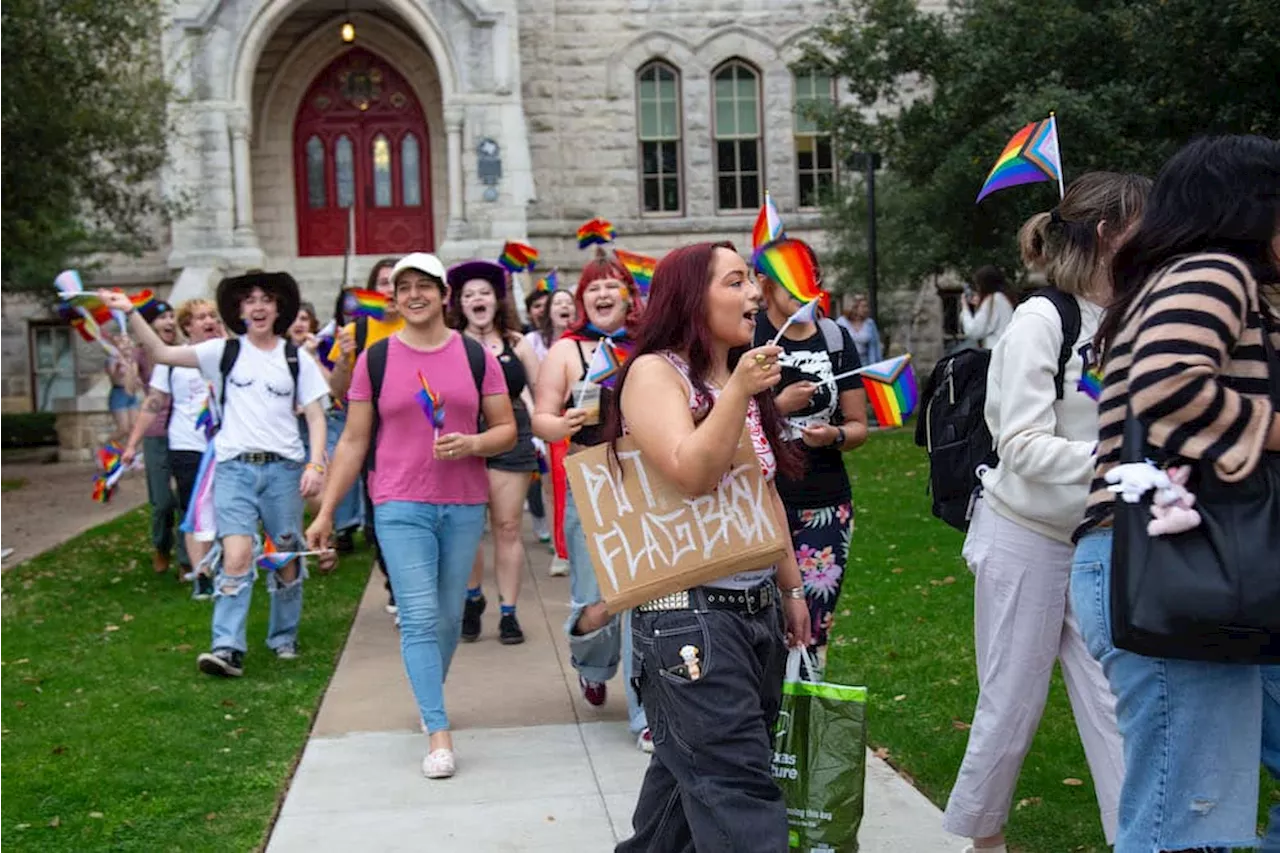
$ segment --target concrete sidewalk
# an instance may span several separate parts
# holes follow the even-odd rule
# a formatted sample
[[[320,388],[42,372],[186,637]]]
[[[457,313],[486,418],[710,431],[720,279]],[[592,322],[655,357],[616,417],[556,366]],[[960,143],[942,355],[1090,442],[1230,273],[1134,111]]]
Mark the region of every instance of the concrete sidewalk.
[[[561,629],[568,614],[569,578],[549,578],[547,548],[528,538],[530,564],[518,605],[526,643],[508,648],[497,643],[497,594],[487,583],[488,608],[480,641],[459,647],[445,690],[458,760],[458,775],[447,781],[426,781],[419,770],[426,743],[400,659],[396,628],[383,608],[386,598],[378,572],[371,577],[346,647],[268,843],[268,853],[311,853],[315,851],[429,851],[433,853],[606,851],[631,834],[630,817],[648,760],[627,730],[624,695],[620,676],[609,684],[609,700],[603,708],[589,707],[581,697]],[[949,853],[962,849],[963,841],[941,831],[939,810],[881,761],[868,754],[866,813],[860,833],[863,852]]]

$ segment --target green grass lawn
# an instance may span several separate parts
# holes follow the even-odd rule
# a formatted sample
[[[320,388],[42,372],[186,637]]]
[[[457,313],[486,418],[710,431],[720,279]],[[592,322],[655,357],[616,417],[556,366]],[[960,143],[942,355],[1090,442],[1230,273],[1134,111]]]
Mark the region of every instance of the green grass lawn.
[[[349,555],[339,573],[307,581],[299,660],[279,662],[264,646],[268,603],[264,578],[255,587],[245,678],[225,681],[198,674],[194,658],[209,645],[212,603],[190,601],[190,587],[152,573],[149,557],[146,508],[96,529],[3,575],[3,838],[9,849],[39,851],[249,851],[261,846],[345,640],[368,574],[368,553]]]
[[[872,435],[868,445],[849,456],[857,524],[829,657],[828,680],[869,686],[869,742],[940,807],[944,805],[963,756],[978,690],[973,649],[972,576],[960,557],[963,535],[932,517],[927,492],[928,464],[924,450],[914,447],[910,429]],[[1012,846],[1030,853],[1106,850],[1092,783],[1061,678],[1055,673],[1044,718],[1023,768],[1006,834]],[[1280,801],[1280,787],[1268,779],[1264,783],[1263,804]]]

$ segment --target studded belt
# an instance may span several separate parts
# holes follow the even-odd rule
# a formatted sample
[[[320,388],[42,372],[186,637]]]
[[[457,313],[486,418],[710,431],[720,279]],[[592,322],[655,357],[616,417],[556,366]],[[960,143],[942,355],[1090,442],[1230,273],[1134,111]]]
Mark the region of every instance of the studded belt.
[[[662,596],[640,605],[636,609],[641,612],[724,609],[754,614],[771,606],[777,601],[777,592],[773,582],[767,582],[756,587],[744,590],[736,590],[702,586]]]
[[[288,461],[285,457],[273,452],[248,452],[237,455],[234,460],[252,464],[262,465],[275,462]]]

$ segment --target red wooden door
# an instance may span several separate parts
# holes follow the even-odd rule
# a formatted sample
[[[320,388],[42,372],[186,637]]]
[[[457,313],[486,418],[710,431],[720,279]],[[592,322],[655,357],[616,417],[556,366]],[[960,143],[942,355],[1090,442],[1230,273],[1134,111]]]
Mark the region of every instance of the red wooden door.
[[[342,55],[316,77],[300,106],[295,126],[294,155],[299,255],[342,255],[347,249],[349,210],[354,210],[355,251],[360,254],[393,254],[434,249],[429,173],[428,136],[422,109],[412,89],[388,63],[359,47]]]

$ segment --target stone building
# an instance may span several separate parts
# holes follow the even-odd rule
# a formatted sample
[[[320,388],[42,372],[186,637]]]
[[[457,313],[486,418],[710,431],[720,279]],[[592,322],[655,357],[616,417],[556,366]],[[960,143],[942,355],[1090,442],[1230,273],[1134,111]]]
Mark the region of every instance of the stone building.
[[[581,222],[598,215],[615,224],[619,247],[656,255],[686,241],[730,238],[743,247],[767,187],[792,234],[821,243],[814,192],[837,178],[840,155],[795,108],[802,101],[837,97],[835,80],[792,72],[803,41],[827,11],[822,0],[255,0],[179,0],[162,40],[167,69],[183,95],[165,188],[188,194],[192,210],[160,235],[161,250],[143,258],[112,260],[97,278],[102,283],[172,289],[172,300],[209,293],[222,275],[255,267],[290,270],[324,315],[344,280],[360,281],[375,258],[423,248],[445,258],[495,257],[505,239],[528,240],[542,252],[540,267],[571,274],[585,259],[572,237]],[[92,349],[75,343],[67,328],[31,316],[32,308],[6,300],[4,315],[4,409],[94,407],[106,396]]]

